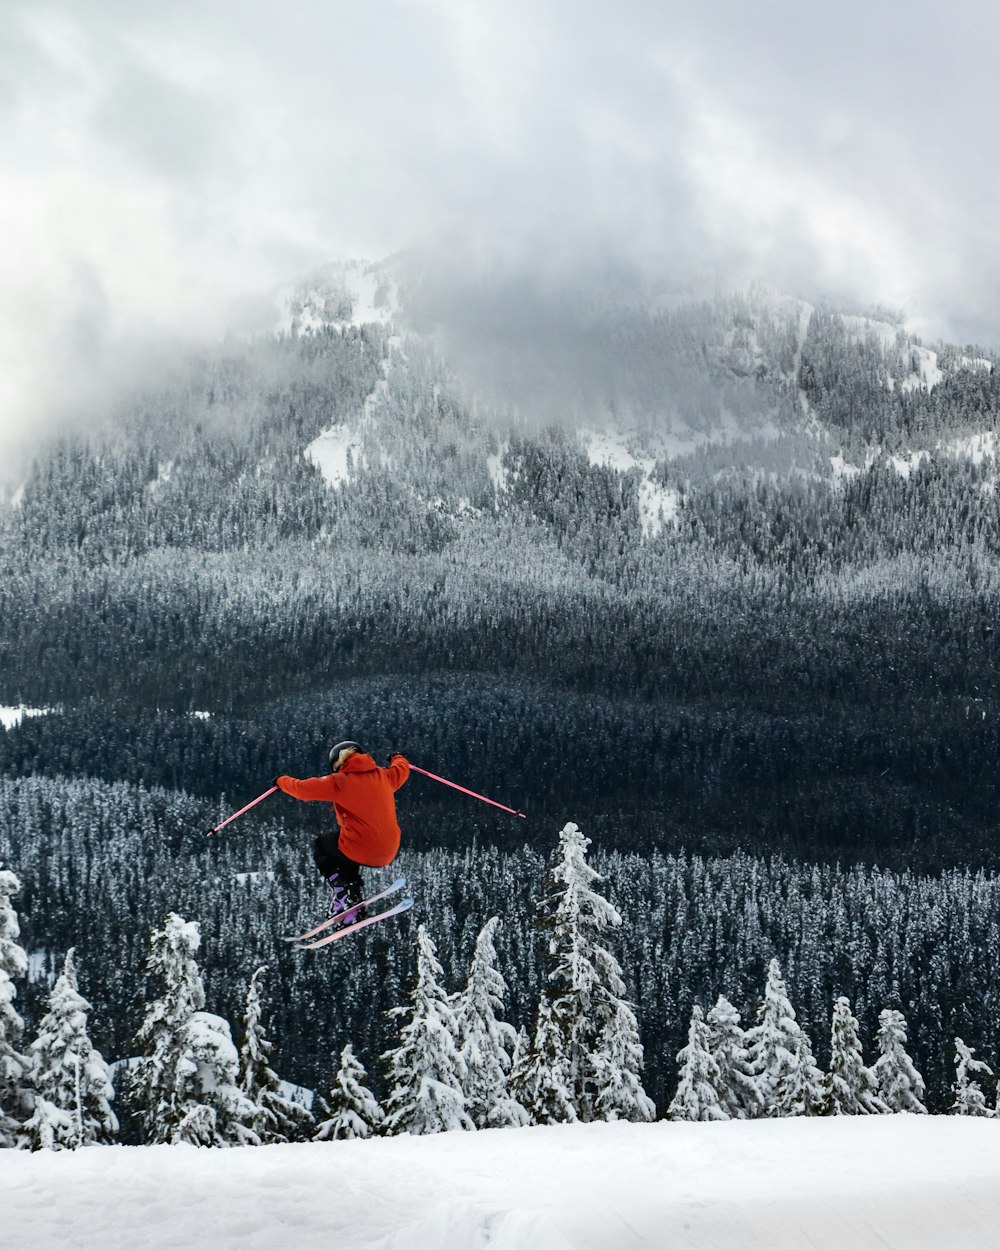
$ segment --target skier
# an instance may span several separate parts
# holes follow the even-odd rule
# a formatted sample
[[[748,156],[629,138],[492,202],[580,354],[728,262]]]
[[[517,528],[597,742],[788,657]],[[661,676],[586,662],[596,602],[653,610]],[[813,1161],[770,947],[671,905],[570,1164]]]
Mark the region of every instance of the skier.
[[[341,741],[332,747],[329,754],[331,772],[328,776],[298,779],[283,774],[275,778],[274,783],[282,792],[303,801],[324,801],[332,803],[339,829],[321,834],[314,840],[314,863],[331,888],[330,915],[344,914],[344,920],[348,925],[361,917],[357,905],[364,897],[360,867],[384,867],[392,862],[399,850],[401,835],[395,808],[394,794],[408,779],[411,765],[401,753],[391,754],[387,767],[382,768],[353,741]]]

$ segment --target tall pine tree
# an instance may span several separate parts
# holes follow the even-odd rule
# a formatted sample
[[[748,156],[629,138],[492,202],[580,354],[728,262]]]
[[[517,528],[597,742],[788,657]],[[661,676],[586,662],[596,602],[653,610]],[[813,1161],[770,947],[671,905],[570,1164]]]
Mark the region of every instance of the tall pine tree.
[[[282,1095],[280,1089],[281,1082],[269,1064],[274,1047],[265,1030],[261,983],[267,968],[261,965],[253,974],[248,989],[244,1018],[244,1038],[240,1052],[240,1089],[257,1110],[253,1120],[253,1129],[263,1144],[300,1140],[308,1137],[315,1123],[311,1112],[299,1103]]]
[[[879,1097],[891,1113],[928,1114],[924,1104],[925,1088],[923,1079],[915,1067],[907,1051],[907,1025],[902,1012],[892,1009],[885,1009],[880,1013],[877,1043],[880,1053],[873,1067]]]
[[[823,1079],[824,1099],[823,1110],[828,1115],[851,1115],[884,1114],[889,1110],[878,1094],[876,1076],[865,1064],[857,1020],[852,1014],[849,1000],[842,996],[836,999],[833,1008],[831,1032],[831,1061],[829,1070]]]
[[[118,1131],[118,1121],[110,1105],[114,1095],[109,1067],[91,1043],[87,1027],[90,1005],[79,993],[72,948],[66,955],[62,974],[57,980],[48,1001],[48,1011],[41,1021],[37,1037],[29,1049],[32,1087],[34,1092],[34,1112],[25,1125],[25,1132],[33,1148],[61,1149],[114,1141]]]
[[[765,1116],[815,1115],[823,1108],[822,1074],[814,1062],[810,1043],[797,1021],[785,987],[778,961],[772,958],[769,965],[764,998],[758,1012],[758,1024],[746,1033],[752,1071],[760,1092]]]
[[[318,1126],[313,1140],[322,1141],[367,1138],[380,1129],[385,1119],[385,1113],[374,1094],[365,1086],[366,1074],[364,1066],[354,1054],[352,1046],[348,1044],[343,1049],[338,1070],[330,1091],[328,1115]]]
[[[719,1096],[720,1073],[718,1065],[709,1048],[709,1030],[700,1007],[695,1005],[692,1011],[687,1044],[677,1055],[679,1070],[678,1088],[668,1110],[669,1119],[695,1121],[724,1120],[730,1118],[721,1104]]]
[[[464,1088],[467,1112],[478,1128],[520,1126],[528,1123],[528,1113],[512,1095],[509,1089],[512,1057],[518,1036],[512,1026],[498,1017],[503,1012],[507,986],[496,964],[495,934],[500,924],[499,917],[492,917],[478,935],[466,985],[456,1004],[458,1034],[465,1071]]]
[[[717,1065],[719,1072],[717,1088],[720,1105],[731,1119],[755,1118],[763,1112],[762,1095],[753,1074],[740,1014],[724,996],[720,995],[715,1005],[707,1014],[708,1036],[708,1048]]]
[[[381,1056],[386,1061],[389,1092],[385,1105],[385,1130],[390,1133],[429,1134],[458,1129],[472,1130],[475,1126],[466,1111],[463,1090],[465,1068],[457,1043],[457,1022],[448,996],[440,983],[443,971],[436,957],[436,949],[423,925],[417,930],[417,970],[409,1007],[394,1008],[389,1015],[401,1019],[408,1017],[400,1029],[397,1047]]]
[[[162,929],[153,932],[145,971],[161,980],[163,987],[160,997],[147,1005],[144,1019],[135,1039],[142,1057],[131,1070],[130,1083],[133,1104],[149,1142],[168,1142],[187,1113],[192,1101],[187,1071],[190,1067],[188,1027],[193,1014],[204,1006],[204,988],[194,955],[200,944],[200,932],[197,923],[186,922],[175,913],[169,913]]]
[[[540,1100],[528,1109],[536,1119],[545,1115],[543,1080],[554,1081],[551,1101],[557,1105],[566,1097],[575,1117],[585,1122],[594,1118],[597,1102],[605,1082],[617,1080],[609,1061],[620,1006],[624,1001],[625,988],[619,963],[599,940],[605,931],[622,925],[617,909],[591,887],[603,878],[585,862],[590,841],[572,821],[562,828],[549,877],[547,895],[539,905],[541,927],[547,938],[549,967],[544,998],[548,1011],[540,1010],[535,1045],[537,1071],[531,1079]],[[607,1040],[601,1065],[594,1062],[603,1037]]]
[[[200,1145],[252,1144],[258,1140],[251,1127],[257,1110],[237,1087],[238,1057],[227,1022],[203,1010],[205,994],[195,955],[201,942],[198,923],[185,921],[175,913],[169,913],[161,930],[153,931],[146,972],[161,979],[164,993],[146,1007],[146,1014],[136,1038],[142,1056],[131,1072],[131,1095],[149,1142],[187,1142]]]

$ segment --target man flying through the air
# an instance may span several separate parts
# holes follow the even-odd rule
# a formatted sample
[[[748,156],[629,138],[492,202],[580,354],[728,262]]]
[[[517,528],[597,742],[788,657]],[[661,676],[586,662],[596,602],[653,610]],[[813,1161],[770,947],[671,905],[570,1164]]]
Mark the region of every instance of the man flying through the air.
[[[281,791],[299,800],[332,803],[339,829],[326,831],[315,839],[313,851],[315,865],[331,888],[330,915],[344,914],[344,921],[349,924],[359,918],[359,904],[364,897],[361,867],[384,867],[392,862],[399,850],[401,835],[396,813],[394,794],[408,779],[411,764],[399,752],[390,756],[388,766],[382,768],[352,740],[336,743],[329,753],[331,771],[329,775],[304,779],[283,775],[275,778],[274,783]]]

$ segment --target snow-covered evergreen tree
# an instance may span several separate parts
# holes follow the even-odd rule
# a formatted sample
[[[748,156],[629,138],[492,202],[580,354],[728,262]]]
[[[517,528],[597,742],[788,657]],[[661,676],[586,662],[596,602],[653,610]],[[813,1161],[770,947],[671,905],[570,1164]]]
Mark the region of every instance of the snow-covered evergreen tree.
[[[878,1094],[888,1111],[896,1113],[928,1114],[923,1101],[925,1094],[924,1082],[907,1052],[907,1025],[902,1012],[892,1009],[885,1009],[880,1013],[877,1043],[880,1053],[872,1068],[876,1081]]]
[[[240,1053],[240,1089],[257,1109],[253,1124],[254,1132],[264,1144],[306,1139],[315,1125],[313,1117],[307,1108],[280,1093],[280,1079],[270,1066],[270,1058],[274,1048],[266,1033],[263,1018],[264,1010],[261,991],[261,983],[267,968],[261,965],[253,973],[248,990],[244,1019],[244,1038]]]
[[[551,1004],[547,997],[543,997],[539,1005],[533,1038],[527,1050],[522,1052],[512,1079],[512,1093],[528,1113],[532,1124],[551,1124],[576,1122],[578,1118],[569,1087],[562,1034],[553,1016]]]
[[[857,1020],[852,1014],[849,1000],[842,996],[836,999],[833,1007],[831,1033],[831,1058],[830,1069],[823,1079],[824,1099],[824,1113],[834,1115],[884,1114],[889,1110],[878,1094],[875,1073],[865,1065]]]
[[[495,934],[500,924],[499,917],[492,917],[478,935],[466,986],[456,1004],[458,1035],[465,1069],[464,1090],[467,1111],[477,1128],[519,1126],[529,1123],[529,1114],[511,1094],[509,1085],[516,1034],[512,1026],[497,1016],[503,1012],[507,986],[496,964]]]
[[[775,1114],[781,1116],[816,1116],[824,1113],[824,1074],[815,1062],[809,1038],[801,1028],[796,1038],[793,1069],[779,1085],[777,1093],[777,1110]]]
[[[795,1066],[799,1028],[782,979],[778,960],[772,959],[769,964],[764,999],[757,1013],[758,1023],[746,1032],[747,1046],[752,1073],[758,1088],[765,1115],[772,1116],[778,1114],[778,1090],[791,1074]]]
[[[364,1066],[354,1054],[352,1046],[348,1043],[341,1052],[340,1065],[330,1091],[328,1115],[317,1127],[313,1140],[322,1141],[367,1138],[380,1129],[385,1119],[385,1113],[374,1094],[365,1086],[366,1072]]]
[[[66,955],[62,974],[57,980],[48,1001],[48,1011],[41,1021],[37,1037],[29,1049],[35,1110],[23,1129],[32,1148],[61,1149],[114,1141],[118,1131],[118,1121],[110,1105],[114,1095],[109,1067],[91,1043],[87,1027],[90,1005],[79,993],[72,948]]]
[[[227,1021],[216,1014],[200,1011],[192,1015],[185,1029],[187,1046],[182,1065],[182,1072],[187,1084],[188,1108],[171,1136],[171,1141],[207,1146],[260,1145],[260,1139],[256,1131],[258,1108],[239,1088],[239,1056]]]
[[[820,1113],[823,1099],[822,1074],[815,1064],[810,1043],[798,1023],[787,994],[777,959],[771,959],[769,966],[764,999],[758,1011],[758,1024],[747,1032],[751,1069],[760,1090],[765,1116],[811,1115]]]
[[[27,955],[18,940],[20,933],[19,921],[11,900],[20,890],[20,881],[12,872],[0,869],[0,1148],[9,1148],[18,1145],[21,1127],[32,1113],[32,1100],[28,1087],[29,1060],[18,1048],[18,1042],[23,1030],[23,1021],[14,1006],[17,990],[14,981],[26,975]]]
[[[596,1093],[594,1111],[596,1117],[605,1120],[626,1120],[636,1122],[647,1122],[655,1119],[656,1107],[642,1086],[643,1050],[635,1014],[625,1000],[619,1000],[614,1016],[607,1023],[592,1058],[594,1068]]]
[[[720,1069],[709,1048],[709,1030],[701,1008],[695,1005],[692,1011],[687,1044],[677,1055],[679,1070],[678,1088],[668,1110],[669,1119],[695,1121],[724,1120],[730,1118],[719,1099]]]
[[[131,1092],[138,1114],[150,1142],[188,1142],[201,1145],[251,1144],[259,1140],[251,1127],[257,1110],[238,1088],[238,1056],[226,1021],[202,1010],[205,999],[202,979],[194,957],[200,944],[199,925],[170,912],[162,929],[153,932],[146,970],[163,981],[163,994],[149,1005],[136,1039],[143,1056],[131,1072]]]
[[[717,1065],[719,1073],[717,1088],[720,1105],[731,1119],[753,1118],[763,1113],[762,1095],[752,1071],[746,1036],[741,1026],[740,1014],[727,998],[720,995],[715,1006],[707,1013],[708,1037],[708,1048]]]
[[[592,1120],[601,1087],[599,1077],[608,1075],[607,1067],[599,1074],[593,1061],[603,1035],[612,1029],[626,990],[618,961],[598,940],[605,930],[621,926],[621,918],[615,907],[591,887],[603,878],[585,862],[590,841],[572,821],[562,829],[550,874],[547,897],[539,904],[541,928],[547,933],[549,964],[546,987],[554,1036],[548,1037],[549,1023],[536,1029],[536,1043],[541,1036],[550,1052],[543,1065],[559,1079],[579,1120]],[[562,1095],[555,1091],[556,1102]]]
[[[457,1025],[452,1005],[439,981],[444,973],[436,957],[436,949],[423,925],[417,931],[417,972],[409,1007],[394,1008],[389,1014],[395,1017],[409,1017],[399,1030],[399,1046],[381,1056],[387,1063],[389,1094],[386,1101],[385,1130],[391,1133],[429,1134],[456,1129],[471,1129],[475,1127],[466,1110],[462,1089],[465,1075],[464,1063],[456,1045]]]
[[[968,1047],[960,1037],[955,1038],[956,1055],[956,1078],[953,1088],[954,1099],[950,1109],[951,1114],[966,1116],[988,1117],[993,1114],[987,1104],[984,1092],[974,1074],[979,1074],[983,1077],[992,1077],[993,1073],[988,1064],[974,1057],[974,1048]]]
[[[198,923],[185,921],[174,913],[169,913],[161,930],[154,931],[151,938],[151,952],[146,963],[147,972],[163,981],[163,994],[147,1006],[144,1020],[135,1038],[143,1057],[131,1070],[130,1080],[133,1102],[148,1139],[152,1143],[169,1141],[173,1133],[190,1109],[189,1084],[185,1070],[191,1066],[186,1054],[189,1040],[187,1030],[191,1017],[204,1006],[204,990],[199,970],[193,956],[201,943]]]

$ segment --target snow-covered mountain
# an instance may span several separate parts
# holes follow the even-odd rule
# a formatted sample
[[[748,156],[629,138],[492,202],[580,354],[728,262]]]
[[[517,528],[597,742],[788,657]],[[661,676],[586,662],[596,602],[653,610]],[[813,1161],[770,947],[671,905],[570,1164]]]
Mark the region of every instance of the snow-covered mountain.
[[[375,466],[406,476],[406,457],[397,455],[401,409],[459,400],[474,416],[460,432],[469,452],[484,464],[498,493],[510,487],[510,436],[531,438],[540,426],[561,429],[588,463],[635,479],[642,536],[654,537],[678,519],[683,492],[738,474],[754,481],[820,480],[835,488],[878,463],[904,476],[939,457],[991,467],[996,449],[992,415],[973,412],[957,424],[935,397],[940,389],[962,390],[961,376],[990,376],[997,358],[954,347],[928,348],[886,313],[837,313],[759,285],[665,312],[650,304],[582,304],[566,298],[538,305],[525,295],[522,308],[501,288],[478,285],[470,297],[426,301],[419,282],[401,264],[352,262],[328,267],[281,294],[280,332],[303,336],[374,326],[386,336],[382,376],[355,412],[338,417],[304,451],[334,489]],[[407,489],[427,506],[459,518],[470,513],[468,492],[450,493],[445,482],[429,492],[411,480]],[[405,420],[406,432],[432,458],[449,432]],[[878,419],[845,424],[841,410],[848,388],[854,408]],[[922,406],[926,418],[907,429],[905,412]],[[482,336],[471,349],[465,315]]]

